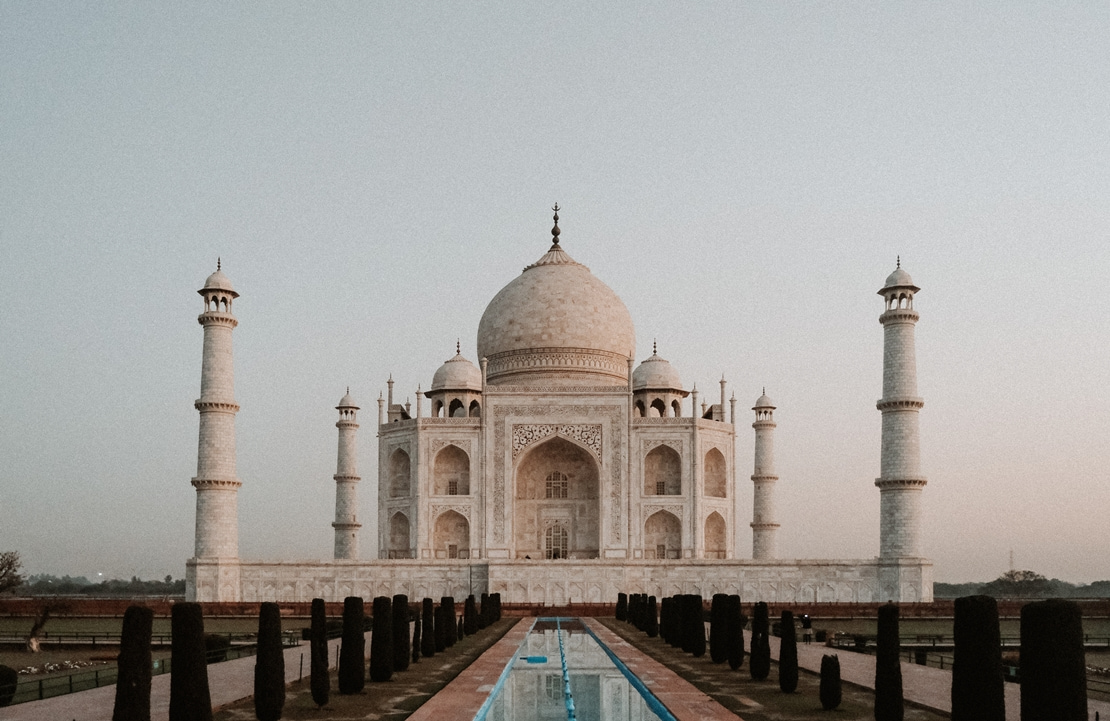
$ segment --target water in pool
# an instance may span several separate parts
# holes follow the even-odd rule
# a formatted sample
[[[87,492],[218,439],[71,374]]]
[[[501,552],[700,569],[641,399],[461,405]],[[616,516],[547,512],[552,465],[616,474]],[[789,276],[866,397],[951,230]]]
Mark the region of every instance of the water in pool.
[[[669,721],[673,718],[654,697],[645,698],[611,659],[598,640],[576,619],[540,619],[535,624],[515,656],[500,688],[478,716],[478,721],[527,721],[568,719],[582,721]]]

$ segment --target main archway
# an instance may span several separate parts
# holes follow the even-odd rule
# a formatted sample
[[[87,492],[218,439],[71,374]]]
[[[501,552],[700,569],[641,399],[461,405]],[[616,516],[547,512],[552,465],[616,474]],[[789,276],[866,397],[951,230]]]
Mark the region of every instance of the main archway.
[[[596,558],[599,553],[600,524],[598,463],[590,452],[563,438],[556,436],[533,447],[521,459],[515,471],[514,514],[514,544],[516,558]],[[565,530],[566,538],[553,546],[551,535],[557,527]]]

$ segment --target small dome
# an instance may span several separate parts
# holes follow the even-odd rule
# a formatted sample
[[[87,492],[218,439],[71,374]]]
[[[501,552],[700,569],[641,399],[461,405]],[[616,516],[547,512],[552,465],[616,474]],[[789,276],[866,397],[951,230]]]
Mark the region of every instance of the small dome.
[[[481,372],[473,363],[466,359],[460,353],[445,362],[434,374],[431,387],[431,392],[442,390],[468,390],[482,392],[482,379]]]
[[[633,391],[652,389],[657,390],[682,390],[682,385],[679,375],[670,363],[653,352],[652,356],[644,361],[632,372]]]
[[[885,281],[884,288],[896,287],[913,286],[913,282],[911,276],[904,270],[899,267],[890,274]]]
[[[336,408],[341,409],[347,408],[360,409],[354,403],[348,388],[346,393],[340,401]]]
[[[229,278],[218,269],[207,278],[201,292],[208,290],[221,290],[230,294],[234,297],[238,297],[238,293],[234,289]]]
[[[776,408],[773,401],[768,397],[765,392],[757,399],[753,410],[767,408],[772,409]]]

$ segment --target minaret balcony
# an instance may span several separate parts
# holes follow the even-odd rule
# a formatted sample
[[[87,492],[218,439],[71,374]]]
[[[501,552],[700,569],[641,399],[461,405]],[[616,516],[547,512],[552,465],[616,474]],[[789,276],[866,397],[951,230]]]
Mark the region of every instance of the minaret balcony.
[[[919,410],[925,405],[922,397],[900,397],[900,398],[880,399],[876,404],[877,409],[881,411],[896,410]]]

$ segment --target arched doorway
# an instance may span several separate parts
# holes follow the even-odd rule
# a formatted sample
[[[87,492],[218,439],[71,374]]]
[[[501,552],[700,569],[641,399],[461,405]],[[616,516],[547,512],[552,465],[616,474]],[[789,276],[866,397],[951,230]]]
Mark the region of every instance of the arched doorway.
[[[436,558],[469,558],[469,524],[466,518],[455,511],[447,511],[437,517],[434,525],[433,544]]]
[[[391,455],[389,468],[390,476],[390,497],[406,497],[410,495],[411,462],[408,454],[404,450],[398,449]]]
[[[726,497],[727,471],[724,455],[717,449],[713,447],[705,456],[704,477],[705,496],[721,498]]]
[[[644,495],[681,495],[681,460],[679,454],[673,449],[664,445],[660,445],[648,453],[644,459]]]
[[[410,523],[405,513],[397,512],[390,519],[389,547],[388,558],[411,558],[410,535]]]
[[[682,557],[682,542],[681,521],[674,515],[667,511],[657,511],[646,520],[644,528],[644,558],[661,559],[677,559]]]
[[[468,455],[455,445],[447,445],[436,456],[434,466],[434,483],[436,495],[469,495],[470,461]]]
[[[704,557],[708,559],[723,559],[727,557],[726,550],[726,525],[722,516],[716,512],[712,512],[706,520],[704,532]]]
[[[556,545],[561,558],[596,558],[599,554],[600,524],[599,495],[599,466],[592,453],[566,439],[556,436],[533,447],[519,460],[515,474],[514,546],[516,558],[550,558],[547,535],[550,529],[560,525],[566,534],[565,547]]]

